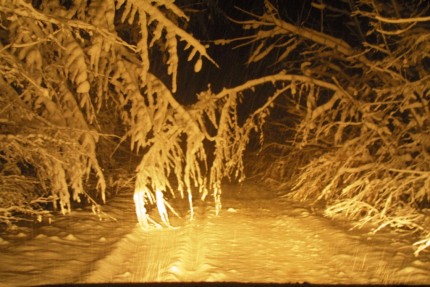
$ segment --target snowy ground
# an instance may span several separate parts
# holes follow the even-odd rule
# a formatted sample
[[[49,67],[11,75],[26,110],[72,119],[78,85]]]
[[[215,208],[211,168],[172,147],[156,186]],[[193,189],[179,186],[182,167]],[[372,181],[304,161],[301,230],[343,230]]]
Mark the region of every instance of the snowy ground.
[[[342,224],[314,215],[301,205],[283,200],[275,200],[270,191],[264,192],[255,186],[227,186],[223,199],[223,210],[220,216],[215,216],[212,204],[198,203],[196,219],[190,223],[187,219],[185,206],[176,206],[183,216],[182,220],[171,216],[171,222],[178,228],[142,231],[136,223],[131,193],[116,198],[105,206],[105,211],[117,218],[117,222],[107,219],[100,221],[96,216],[88,217],[87,211],[75,210],[70,216],[59,218],[51,224],[36,228],[24,227],[0,236],[0,286],[23,286],[45,284],[109,282],[233,281],[246,282],[304,282],[322,284],[420,284],[430,283],[430,258],[427,252],[416,258],[410,245],[411,240],[386,232],[370,236],[362,231],[350,231]]]

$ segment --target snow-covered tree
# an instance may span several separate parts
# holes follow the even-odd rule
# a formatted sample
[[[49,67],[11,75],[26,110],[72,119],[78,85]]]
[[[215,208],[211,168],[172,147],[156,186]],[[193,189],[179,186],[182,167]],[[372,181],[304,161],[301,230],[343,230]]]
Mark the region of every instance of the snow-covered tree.
[[[119,145],[126,143],[133,152],[141,157],[135,168],[134,200],[139,221],[146,228],[151,221],[146,211],[148,206],[156,204],[162,220],[169,226],[168,210],[169,206],[164,199],[165,193],[188,198],[193,215],[193,193],[202,198],[212,194],[218,213],[221,207],[221,180],[226,177],[244,178],[242,157],[252,130],[259,129],[267,115],[267,105],[254,112],[244,124],[239,123],[238,107],[245,92],[257,85],[272,82],[272,78],[264,78],[216,93],[209,89],[198,94],[195,103],[186,106],[179,103],[176,93],[179,61],[191,62],[197,74],[205,61],[217,65],[206,52],[206,47],[183,29],[189,19],[172,1],[161,0],[153,1],[31,1],[0,1],[1,31],[1,87],[0,98],[5,107],[0,110],[1,153],[0,188],[1,196],[0,209],[2,223],[18,219],[16,215],[26,213],[40,218],[50,209],[50,205],[64,213],[70,212],[73,201],[79,202],[84,196],[92,205],[95,212],[101,212],[99,203],[105,201],[110,181],[105,178],[109,160],[116,148],[104,149],[102,143],[106,138]],[[159,77],[160,71],[171,77],[165,82]],[[207,156],[212,148],[214,153]]]
[[[0,1],[1,33],[0,83],[1,87],[0,134],[1,158],[0,181],[0,211],[1,221],[6,222],[16,219],[17,213],[43,216],[49,202],[66,214],[71,209],[71,201],[80,201],[83,194],[99,211],[95,196],[105,202],[107,183],[100,162],[111,155],[98,151],[98,144],[101,137],[118,136],[129,142],[133,151],[144,150],[142,161],[137,170],[136,192],[140,194],[143,189],[146,200],[152,201],[157,189],[166,190],[169,186],[168,178],[173,171],[179,179],[179,186],[191,187],[191,179],[200,180],[200,167],[191,161],[202,157],[201,132],[197,118],[178,103],[174,97],[180,55],[179,42],[185,42],[184,52],[197,73],[202,67],[203,61],[215,62],[206,54],[206,48],[182,28],[189,18],[170,0],[144,1],[137,0],[111,1],[15,1]],[[170,81],[166,84],[153,74],[154,67],[166,66]],[[88,190],[94,182],[98,193]],[[185,149],[181,145],[185,135],[187,144]],[[119,123],[123,134],[114,129]],[[182,166],[185,158],[190,163]]]
[[[280,72],[269,77],[274,81],[283,81],[283,85],[267,102],[275,105],[272,111],[277,110],[288,116],[277,124],[286,133],[292,126],[295,130],[295,136],[281,137],[277,134],[277,146],[290,152],[284,159],[297,160],[297,152],[319,150],[310,154],[308,163],[299,173],[293,191],[289,196],[295,199],[321,201],[326,204],[325,216],[342,217],[357,220],[358,227],[370,222],[377,224],[376,231],[387,226],[397,229],[419,231],[423,236],[423,240],[418,242],[417,254],[430,243],[429,215],[428,210],[430,191],[430,104],[430,47],[428,5],[425,1],[358,1],[348,0],[335,3],[323,1],[309,3],[309,19],[298,19],[294,24],[286,11],[273,5],[271,1],[265,1],[265,11],[259,15],[246,12],[250,19],[237,21],[248,32],[247,36],[227,41],[217,42],[223,44],[236,42],[239,47],[252,45],[253,51],[247,60],[251,68],[254,63],[263,62],[277,67]]]

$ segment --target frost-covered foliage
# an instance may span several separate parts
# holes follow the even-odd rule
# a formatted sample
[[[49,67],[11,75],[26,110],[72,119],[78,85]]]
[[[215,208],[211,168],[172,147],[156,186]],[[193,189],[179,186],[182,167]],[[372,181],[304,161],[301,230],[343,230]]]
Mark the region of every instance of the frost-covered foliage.
[[[69,63],[76,47],[71,47],[72,37],[71,29],[60,29],[58,19],[45,14],[23,1],[1,2],[0,10],[2,22],[0,71],[1,100],[0,121],[1,147],[0,158],[1,162],[0,175],[1,204],[0,209],[1,221],[9,223],[14,220],[16,212],[40,216],[50,203],[63,213],[70,212],[72,199],[79,202],[82,194],[91,200],[84,186],[90,175],[95,177],[97,188],[103,201],[106,187],[103,173],[96,157],[96,143],[99,135],[89,126],[96,120],[89,93],[88,75],[82,58],[76,57]]]
[[[321,22],[300,21],[300,25],[289,22],[270,1],[265,1],[265,11],[261,15],[249,14],[250,20],[236,21],[249,31],[248,36],[236,39],[242,45],[251,45],[255,47],[248,60],[248,64],[269,60],[292,79],[285,85],[284,96],[275,101],[275,105],[289,115],[301,115],[300,122],[292,125],[297,132],[293,144],[286,142],[292,138],[281,138],[277,136],[278,144],[295,148],[320,147],[323,152],[312,160],[302,169],[290,196],[295,199],[322,201],[327,205],[326,216],[356,219],[359,226],[369,222],[378,224],[375,231],[387,226],[403,230],[418,231],[424,237],[418,244],[417,253],[430,244],[429,206],[430,197],[430,28],[429,7],[427,1],[339,1],[336,7],[313,1],[310,14],[321,16]],[[335,28],[342,24],[342,31]],[[287,122],[277,121],[285,126]]]
[[[174,98],[179,59],[178,42],[184,41],[188,60],[193,62],[196,73],[201,69],[204,58],[214,63],[206,53],[205,47],[180,27],[189,19],[171,0],[143,1],[138,0],[108,1],[35,1],[0,1],[1,32],[0,91],[0,157],[1,161],[0,176],[0,221],[7,222],[15,219],[18,211],[38,216],[51,203],[65,213],[70,211],[72,200],[79,201],[83,195],[96,206],[96,202],[87,190],[89,183],[95,183],[98,193],[90,192],[104,202],[106,190],[106,181],[100,161],[110,156],[97,151],[99,139],[106,131],[113,132],[113,126],[122,125],[126,134],[115,134],[128,140],[135,152],[144,151],[142,161],[137,170],[136,191],[147,190],[146,197],[152,199],[156,189],[166,190],[169,186],[168,178],[173,171],[177,176],[180,189],[184,184],[189,190],[192,179],[200,181],[200,166],[193,162],[196,158],[203,157],[201,131],[198,123]],[[158,61],[153,57],[163,58],[171,80],[167,85],[153,74],[151,64]],[[186,140],[186,149],[180,144]]]

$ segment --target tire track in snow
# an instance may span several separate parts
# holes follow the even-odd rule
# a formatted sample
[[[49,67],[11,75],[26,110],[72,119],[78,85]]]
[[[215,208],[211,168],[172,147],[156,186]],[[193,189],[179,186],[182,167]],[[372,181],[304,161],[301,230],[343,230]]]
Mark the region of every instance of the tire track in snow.
[[[197,208],[195,221],[188,223],[177,229],[166,229],[143,232],[138,225],[133,232],[119,242],[116,249],[96,269],[87,282],[159,282],[222,281],[286,283],[306,282],[321,284],[395,284],[429,282],[430,277],[419,260],[415,260],[412,265],[405,263],[401,253],[395,256],[398,245],[390,245],[386,247],[378,241],[373,247],[360,232],[352,233],[332,224],[331,220],[311,215],[308,210],[295,203],[267,198],[260,198],[245,201],[238,198],[225,198],[223,202],[226,207],[219,217],[215,217],[212,204],[207,203]]]
[[[195,220],[177,228],[154,229],[149,231],[143,231],[138,224],[134,230],[117,244],[111,254],[97,264],[95,271],[88,275],[84,282],[88,283],[111,282],[115,283],[144,282],[179,282],[206,281],[210,276],[212,267],[207,258],[208,251],[205,241],[206,220],[214,216],[207,213],[207,209],[211,208],[204,202],[196,211]]]
[[[430,282],[430,274],[420,267],[421,262],[417,262],[416,266],[405,267],[405,262],[392,259],[392,255],[397,249],[390,245],[384,246],[389,238],[382,236],[381,242],[377,242],[375,237],[368,239],[359,232],[353,233],[335,226],[332,221],[316,216],[310,215],[309,211],[291,202],[284,202],[267,199],[260,199],[254,202],[250,201],[245,202],[225,198],[224,204],[237,207],[237,213],[229,213],[224,210],[220,217],[208,222],[213,225],[208,230],[209,241],[210,257],[218,268],[214,269],[220,276],[217,281],[273,282],[286,283],[306,282],[321,284],[407,284],[423,282]]]
[[[132,233],[120,240],[111,253],[105,258],[97,263],[95,270],[84,279],[84,283],[89,283],[110,282],[114,283],[175,281],[174,278],[170,278],[166,272],[171,262],[177,260],[178,252],[184,244],[185,237],[183,229],[156,229],[148,231],[143,231],[139,225],[137,224]]]
[[[174,281],[182,282],[203,281],[207,281],[212,271],[213,267],[206,256],[211,252],[209,251],[206,243],[207,221],[214,216],[208,212],[210,208],[207,203],[203,203],[199,206],[197,206],[194,220],[185,227],[185,235],[186,241],[184,245],[182,245],[178,253],[178,259],[171,264],[168,269],[168,273],[174,276],[176,280]]]
[[[259,210],[244,207],[239,204],[230,203],[239,207],[236,213],[225,213],[213,222],[211,238],[212,259],[218,261],[219,270],[217,274],[225,276],[222,279],[230,281],[253,282],[291,282],[293,283],[307,281],[308,268],[303,267],[299,262],[303,259],[302,246],[306,242],[300,235],[290,236],[286,235],[282,230],[274,230],[272,225],[273,220],[267,220],[271,214],[271,210],[262,208],[261,206]],[[315,258],[310,259],[317,264]]]

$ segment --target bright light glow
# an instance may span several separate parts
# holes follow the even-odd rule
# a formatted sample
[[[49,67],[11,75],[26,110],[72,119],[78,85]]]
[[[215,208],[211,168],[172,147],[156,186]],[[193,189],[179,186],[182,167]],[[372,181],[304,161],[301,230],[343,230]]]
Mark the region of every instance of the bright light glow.
[[[170,224],[167,211],[166,209],[164,197],[162,191],[161,192],[158,188],[156,191],[156,202],[158,211],[162,221],[168,226],[170,226]]]
[[[147,212],[145,206],[144,196],[145,192],[141,190],[137,190],[139,191],[135,191],[133,199],[135,204],[137,219],[138,217],[138,221],[142,228],[147,229],[148,229],[149,226],[148,221],[148,217]]]

